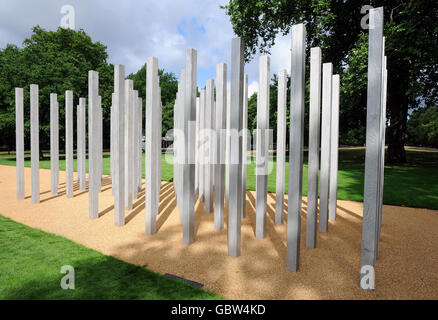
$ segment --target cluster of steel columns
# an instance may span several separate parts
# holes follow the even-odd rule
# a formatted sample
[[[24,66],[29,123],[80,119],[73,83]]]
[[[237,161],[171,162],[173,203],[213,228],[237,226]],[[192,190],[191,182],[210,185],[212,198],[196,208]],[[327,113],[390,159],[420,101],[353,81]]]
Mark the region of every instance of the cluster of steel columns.
[[[196,198],[203,202],[207,213],[214,212],[214,224],[216,231],[224,228],[224,206],[228,205],[228,254],[237,258],[241,253],[241,219],[245,217],[246,189],[246,164],[251,135],[248,131],[248,78],[244,73],[244,45],[242,39],[236,37],[232,42],[230,84],[227,86],[227,64],[217,64],[216,81],[209,79],[197,97],[197,50],[187,49],[174,108],[174,185],[183,231],[183,243],[189,244],[195,241],[194,226],[194,209]],[[319,232],[328,232],[328,221],[336,218],[340,75],[333,75],[332,63],[322,63],[321,48],[310,49],[309,165],[308,176],[308,200],[306,234],[306,248],[316,248],[318,212],[318,183],[320,174]],[[387,76],[383,34],[383,9],[379,8],[370,10],[369,67],[363,232],[361,266],[375,265],[382,218],[386,89]],[[125,78],[124,65],[115,65],[111,113],[111,177],[113,189],[115,226],[125,225],[125,210],[131,210],[142,184],[142,99],[133,87],[133,81]],[[303,23],[292,26],[290,105],[289,167],[288,180],[289,185],[286,268],[296,272],[299,266],[301,227],[306,47],[306,31]],[[149,58],[147,62],[146,81],[145,147],[146,151],[145,172],[145,199],[146,233],[155,234],[161,183],[161,137],[162,113],[157,58]],[[257,106],[256,155],[256,238],[264,238],[267,203],[267,190],[269,147],[270,57],[262,56],[259,63],[259,89]],[[99,217],[98,194],[102,186],[102,137],[102,104],[98,88],[98,72],[89,70],[88,117],[88,160],[89,217],[94,219]],[[275,224],[283,224],[284,207],[286,144],[287,70],[280,70],[278,74],[278,108],[276,168],[276,203]],[[39,203],[39,152],[38,85],[30,85],[32,203]],[[23,88],[16,88],[17,199],[24,199],[24,137]],[[57,94],[51,93],[50,98],[50,125],[51,193],[57,195],[59,187],[58,104]],[[65,91],[66,196],[73,198],[73,91]],[[79,190],[86,190],[86,109],[86,98],[80,98],[77,110],[77,155]]]
[[[138,97],[138,92],[133,89],[133,80],[125,80],[124,67],[120,65],[115,65],[115,92],[112,96],[111,117],[111,178],[113,185],[113,192],[115,199],[115,224],[119,226],[124,224],[125,210],[132,209],[132,203],[136,198],[142,184],[142,146],[142,99]],[[88,133],[86,127],[86,98],[80,98],[76,111],[77,163],[77,179],[80,190],[86,190],[87,185],[86,172],[86,139],[88,134],[88,179],[89,201],[89,218],[94,219],[99,217],[98,193],[102,190],[103,160],[103,127],[102,100],[98,93],[98,71],[89,71],[88,85],[89,91],[88,98]],[[31,159],[32,203],[40,203],[39,166],[39,108],[38,85],[32,84],[30,88],[31,130]],[[73,91],[67,90],[64,97],[65,103],[65,193],[68,198],[74,197],[74,188],[73,163],[74,157],[73,142],[74,138],[73,117]],[[50,153],[51,175],[51,193],[56,196],[59,191],[59,105],[57,93],[50,93]],[[17,159],[17,199],[24,199],[24,131],[23,88],[15,88],[16,102],[16,137]]]

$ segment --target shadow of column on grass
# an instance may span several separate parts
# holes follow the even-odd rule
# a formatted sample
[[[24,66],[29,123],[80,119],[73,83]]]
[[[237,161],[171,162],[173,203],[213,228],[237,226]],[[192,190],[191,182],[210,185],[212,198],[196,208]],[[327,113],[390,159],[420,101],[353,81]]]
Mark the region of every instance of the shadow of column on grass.
[[[186,299],[214,299],[219,297],[206,291],[191,286],[180,280],[170,279],[141,267],[130,264],[109,256],[101,256],[94,259],[83,260],[71,263],[75,271],[75,289],[63,290],[59,282],[64,275],[60,273],[52,274],[50,276],[24,282],[17,287],[3,288],[1,298],[5,300],[17,300],[86,299],[110,300],[115,299]]]

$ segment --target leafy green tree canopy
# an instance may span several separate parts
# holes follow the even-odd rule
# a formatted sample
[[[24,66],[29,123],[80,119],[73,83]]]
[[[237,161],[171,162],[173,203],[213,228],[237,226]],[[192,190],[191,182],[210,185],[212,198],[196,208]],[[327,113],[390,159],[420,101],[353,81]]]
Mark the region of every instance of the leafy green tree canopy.
[[[287,34],[294,23],[305,23],[307,30],[307,41],[308,47],[318,46],[322,48],[324,62],[333,62],[336,72],[341,74],[341,132],[351,140],[357,139],[358,143],[364,143],[365,110],[366,104],[367,50],[366,42],[368,30],[362,30],[361,23],[365,15],[361,10],[365,4],[375,7],[384,6],[385,21],[386,51],[388,58],[388,87],[387,114],[389,125],[387,137],[388,147],[388,155],[387,160],[391,163],[401,163],[406,160],[404,148],[408,110],[417,107],[421,102],[429,106],[435,104],[438,99],[436,89],[438,81],[438,4],[435,0],[343,1],[315,0],[272,0],[268,1],[258,0],[231,0],[224,8],[231,20],[235,33],[244,39],[246,46],[246,56],[248,60],[258,51],[267,53],[274,43],[278,33]]]
[[[108,55],[106,51],[107,47],[99,42],[95,42],[82,30],[77,31],[60,28],[55,31],[47,31],[36,25],[31,36],[23,41],[22,49],[9,43],[0,53],[0,133],[0,146],[7,146],[9,150],[13,150],[15,146],[15,87],[24,87],[25,143],[25,147],[29,149],[30,141],[30,113],[29,88],[30,84],[39,84],[39,92],[40,149],[48,150],[50,141],[50,93],[57,93],[59,105],[59,126],[60,148],[64,147],[65,101],[65,90],[74,90],[74,105],[77,105],[80,97],[88,98],[88,70],[94,70],[99,72],[99,93],[102,97],[104,139],[103,143],[105,148],[109,148],[111,95],[114,90],[113,83],[113,66],[107,62]],[[163,134],[173,127],[173,106],[178,86],[178,82],[174,74],[160,69],[159,73],[163,107]],[[127,77],[134,81],[134,87],[143,99],[143,120],[145,115],[146,65]],[[76,122],[76,116],[74,116],[74,127]]]
[[[60,148],[64,147],[65,101],[65,90],[74,90],[74,105],[78,104],[79,97],[88,97],[88,70],[95,70],[99,72],[100,95],[102,96],[102,101],[104,122],[109,123],[111,96],[113,89],[113,67],[107,63],[106,46],[98,42],[93,42],[89,36],[82,30],[77,31],[60,28],[55,31],[47,31],[36,25],[31,36],[23,41],[23,47],[19,48],[14,45],[7,45],[0,53],[0,129],[2,133],[0,137],[0,144],[9,146],[11,150],[15,144],[15,87],[24,87],[25,143],[27,147],[30,141],[30,115],[29,88],[30,84],[39,84],[39,113],[40,135],[40,148],[48,149],[50,141],[50,93],[58,93],[59,109]],[[104,138],[109,137],[109,132],[104,132]]]
[[[413,112],[410,116],[408,122],[407,139],[408,143],[418,146],[421,146],[438,148],[438,106],[435,105],[428,108],[421,108]]]

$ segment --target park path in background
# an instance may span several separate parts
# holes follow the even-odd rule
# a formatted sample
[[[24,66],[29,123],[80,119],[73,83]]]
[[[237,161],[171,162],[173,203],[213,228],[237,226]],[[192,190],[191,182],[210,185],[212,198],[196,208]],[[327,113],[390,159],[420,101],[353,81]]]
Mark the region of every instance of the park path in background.
[[[30,190],[30,168],[25,168],[25,200],[16,200],[15,167],[0,165],[0,214],[31,227],[62,236],[87,247],[163,274],[169,273],[204,284],[204,288],[230,299],[438,299],[438,276],[436,272],[438,263],[438,210],[420,209],[383,205],[382,239],[376,264],[376,290],[372,292],[359,289],[359,276],[363,205],[359,202],[338,200],[337,221],[329,221],[328,233],[317,233],[317,249],[305,249],[305,242],[307,198],[303,197],[301,253],[299,272],[286,271],[286,225],[275,226],[275,194],[268,194],[266,236],[263,240],[255,238],[255,192],[247,191],[246,217],[242,221],[242,255],[236,259],[227,254],[227,207],[225,207],[225,229],[218,231],[214,230],[214,216],[204,212],[204,205],[197,200],[195,207],[195,242],[190,245],[182,245],[182,226],[179,219],[172,183],[163,181],[157,223],[157,235],[145,235],[144,186],[132,210],[126,212],[126,226],[114,227],[114,210],[110,179],[105,175],[99,197],[99,219],[92,220],[88,219],[88,192],[79,190],[75,171],[74,198],[67,198],[65,192],[65,173],[61,171],[59,195],[53,196],[50,192],[50,170],[40,169],[41,204],[32,204]],[[285,214],[287,217],[287,195],[285,195]]]

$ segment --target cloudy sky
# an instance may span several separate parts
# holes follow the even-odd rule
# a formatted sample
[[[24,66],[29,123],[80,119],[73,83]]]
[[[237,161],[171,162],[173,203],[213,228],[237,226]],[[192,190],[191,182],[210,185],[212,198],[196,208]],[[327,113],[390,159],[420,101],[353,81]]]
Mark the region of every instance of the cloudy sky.
[[[86,0],[0,0],[0,48],[4,48],[8,42],[21,46],[24,38],[30,36],[32,26],[39,25],[48,30],[56,30],[60,25],[62,17],[61,8],[65,5],[73,6],[75,13],[75,30],[83,29],[91,36],[93,41],[99,41],[106,45],[109,56],[109,62],[116,64],[125,64],[127,73],[136,72],[145,62],[148,56],[158,57],[159,67],[172,72],[179,78],[180,70],[184,68],[186,48],[195,48],[198,53],[198,87],[204,87],[207,79],[215,78],[216,63],[226,62],[230,71],[231,38],[235,37],[229,18],[219,6],[225,4],[228,0]],[[279,36],[271,52],[271,76],[284,68],[290,72],[290,35]],[[258,55],[244,67],[249,79],[249,94],[258,90]]]

